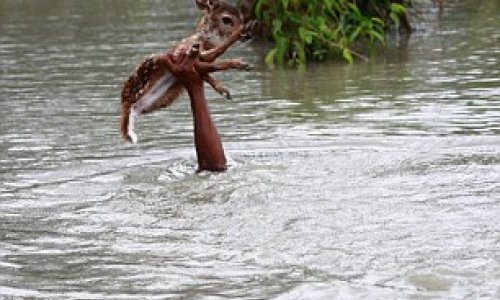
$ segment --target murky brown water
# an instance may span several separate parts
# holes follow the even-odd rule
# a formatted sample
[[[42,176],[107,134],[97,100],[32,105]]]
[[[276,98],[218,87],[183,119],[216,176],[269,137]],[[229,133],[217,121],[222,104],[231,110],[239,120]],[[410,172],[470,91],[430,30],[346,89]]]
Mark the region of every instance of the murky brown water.
[[[497,0],[451,2],[441,17],[431,10],[424,22],[426,29],[406,42],[394,39],[374,63],[348,65],[332,63],[313,65],[307,71],[269,70],[261,64],[262,51],[258,45],[244,45],[230,51],[230,56],[243,56],[258,67],[250,73],[231,72],[218,75],[230,88],[235,99],[229,102],[209,91],[210,105],[232,166],[225,174],[195,174],[196,163],[192,142],[192,121],[186,97],[170,109],[141,119],[138,124],[139,146],[122,145],[117,131],[120,85],[143,56],[159,51],[190,32],[197,13],[190,1],[56,1],[0,0],[0,299],[468,299],[500,299],[500,6]]]

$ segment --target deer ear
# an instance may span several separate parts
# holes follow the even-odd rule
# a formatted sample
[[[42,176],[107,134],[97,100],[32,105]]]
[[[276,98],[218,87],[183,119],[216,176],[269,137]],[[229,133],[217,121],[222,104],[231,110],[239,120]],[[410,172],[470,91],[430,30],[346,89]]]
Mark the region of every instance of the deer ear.
[[[220,1],[216,0],[195,0],[196,4],[200,10],[204,10],[211,11],[214,5]]]
[[[207,9],[207,4],[208,0],[195,0],[195,2],[197,6],[200,10],[203,10]]]
[[[245,23],[255,18],[254,12],[256,4],[257,4],[257,0],[240,0],[238,3],[238,8],[242,15],[243,15],[242,19]]]

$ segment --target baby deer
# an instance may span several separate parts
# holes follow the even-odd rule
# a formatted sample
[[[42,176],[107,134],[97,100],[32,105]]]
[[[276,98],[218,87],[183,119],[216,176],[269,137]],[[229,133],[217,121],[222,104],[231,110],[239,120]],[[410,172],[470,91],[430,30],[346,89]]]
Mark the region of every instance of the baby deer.
[[[203,12],[203,16],[196,29],[194,34],[184,39],[164,53],[151,56],[142,62],[124,84],[121,101],[122,110],[120,126],[122,138],[127,141],[137,143],[137,137],[134,131],[134,123],[135,117],[155,111],[170,105],[179,98],[184,89],[184,85],[173,75],[168,65],[161,61],[167,55],[176,57],[180,54],[196,51],[200,61],[212,62],[233,44],[237,41],[246,37],[246,32],[252,24],[245,25],[241,13],[235,6],[221,1],[211,0],[196,0],[197,5]],[[249,70],[251,66],[239,59],[231,59],[213,63],[211,72],[231,69]],[[230,92],[223,86],[221,82],[212,77],[208,73],[204,73],[201,79],[209,84],[219,93],[230,99]]]

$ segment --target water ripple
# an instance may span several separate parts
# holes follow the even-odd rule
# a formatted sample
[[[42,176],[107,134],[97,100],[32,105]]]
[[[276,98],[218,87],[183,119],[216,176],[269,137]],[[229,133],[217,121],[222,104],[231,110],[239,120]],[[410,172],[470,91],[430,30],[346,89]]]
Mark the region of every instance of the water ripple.
[[[429,32],[417,32],[404,46],[389,45],[372,63],[348,65],[334,62],[312,65],[302,71],[285,69],[268,70],[260,60],[264,54],[258,44],[239,46],[227,53],[229,57],[243,56],[257,67],[250,73],[233,72],[216,75],[230,88],[235,100],[228,102],[211,90],[207,92],[212,114],[221,134],[230,163],[229,171],[221,174],[197,173],[189,103],[185,95],[171,108],[138,120],[139,145],[123,145],[117,133],[121,84],[143,57],[162,50],[191,31],[197,8],[188,1],[72,1],[48,1],[40,2],[0,0],[0,91],[0,297],[54,299],[350,299],[441,299],[498,298],[499,275],[498,248],[500,227],[498,222],[500,181],[500,108],[498,30],[498,5],[493,1],[474,2],[475,9],[462,12],[453,8],[471,5],[472,1],[453,3],[440,19],[435,8],[427,7]]]

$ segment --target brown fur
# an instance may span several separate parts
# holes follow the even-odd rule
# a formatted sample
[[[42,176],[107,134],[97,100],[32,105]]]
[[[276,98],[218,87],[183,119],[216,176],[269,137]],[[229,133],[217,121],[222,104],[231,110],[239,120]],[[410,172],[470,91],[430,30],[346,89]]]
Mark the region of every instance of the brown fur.
[[[164,63],[162,63],[161,58],[171,53],[177,55],[180,53],[188,53],[196,43],[201,46],[201,51],[208,53],[205,60],[212,61],[218,56],[216,52],[208,51],[217,46],[210,42],[210,37],[214,34],[222,39],[226,39],[234,33],[242,28],[242,16],[239,12],[233,5],[213,0],[209,1],[205,0],[196,0],[197,5],[204,11],[204,16],[198,25],[194,34],[184,39],[166,52],[162,54],[155,55],[146,59],[137,67],[135,71],[124,84],[121,97],[122,112],[120,122],[120,131],[123,139],[130,142],[132,138],[128,135],[129,123],[129,116],[135,103],[152,88],[157,81],[164,76],[167,72],[171,73]],[[170,106],[181,95],[184,90],[183,84],[176,80],[172,84],[162,97],[151,106],[144,110],[138,113],[145,114]],[[203,80],[210,84],[215,90],[230,99],[230,94],[219,81],[205,73]],[[219,65],[219,70],[223,70],[231,68],[246,70],[249,66],[239,60],[231,60]],[[225,24],[221,21],[222,16],[230,16],[233,20],[232,27]]]
[[[142,62],[124,84],[121,97],[122,111],[120,122],[120,131],[122,136],[125,140],[130,142],[130,138],[128,135],[129,115],[133,104],[137,102],[156,82],[159,79],[168,71],[164,65],[158,62],[155,56],[151,56]],[[147,110],[140,112],[146,114],[170,106],[181,95],[184,90],[184,88],[180,82],[176,82],[172,86],[163,96],[160,101],[155,102],[155,105]]]

